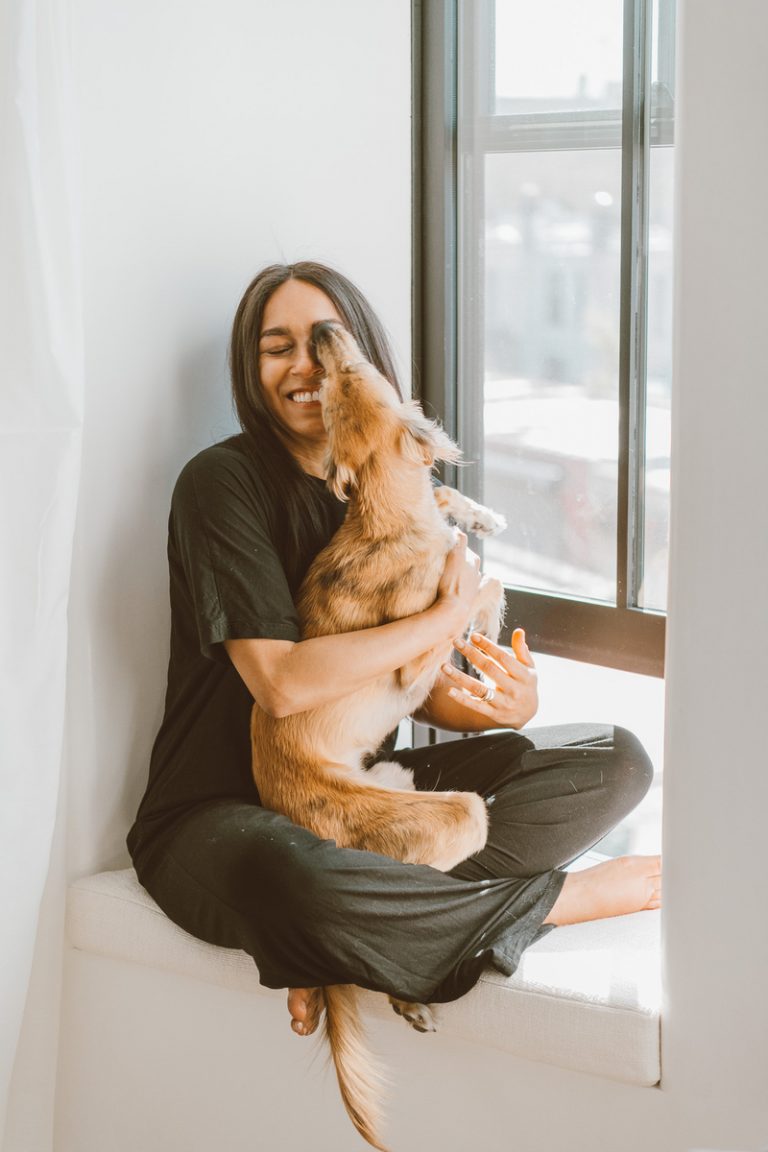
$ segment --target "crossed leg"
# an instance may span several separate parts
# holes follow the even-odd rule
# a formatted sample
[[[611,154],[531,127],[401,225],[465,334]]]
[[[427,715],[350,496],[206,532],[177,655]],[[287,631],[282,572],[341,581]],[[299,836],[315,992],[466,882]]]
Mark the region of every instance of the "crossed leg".
[[[559,896],[544,923],[560,926],[659,908],[661,904],[661,858],[657,856],[625,856],[602,862],[588,869],[567,874]],[[321,1004],[316,989],[291,989],[287,995],[292,1030],[298,1035],[311,1035],[319,1023]],[[392,1001],[396,1011],[407,1018],[418,1031],[431,1031],[433,1027],[424,1026],[420,1013],[413,1013],[414,1007],[422,1010],[423,1006],[410,1006],[410,1014],[398,1009],[399,1001]],[[409,1018],[411,1014],[415,1014],[418,1024]]]

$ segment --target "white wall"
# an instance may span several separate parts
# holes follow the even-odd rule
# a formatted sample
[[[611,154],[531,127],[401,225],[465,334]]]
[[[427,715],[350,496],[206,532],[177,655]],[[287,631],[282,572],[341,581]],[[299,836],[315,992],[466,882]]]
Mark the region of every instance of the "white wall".
[[[72,590],[68,706],[69,751],[58,850],[38,938],[38,951],[17,1067],[6,1145],[13,1152],[41,1152],[49,1147],[50,1118],[42,1076],[50,1084],[55,1022],[63,877],[127,863],[124,836],[144,788],[150,747],[161,716],[168,651],[166,527],[171,488],[183,462],[232,430],[225,348],[236,304],[251,278],[265,263],[310,258],[333,264],[357,282],[376,307],[393,338],[406,382],[410,371],[410,5],[403,0],[70,0],[71,43],[78,92],[85,283],[86,398],[82,478]]]
[[[768,1146],[768,992],[768,921],[765,878],[768,765],[763,734],[768,696],[766,581],[768,574],[768,450],[768,356],[765,331],[768,236],[766,225],[768,78],[765,68],[768,7],[762,0],[686,0],[682,6],[677,204],[676,364],[673,415],[673,506],[668,664],[665,805],[667,1000],[664,1019],[664,1085],[676,1112],[685,1117],[689,1140],[708,1147],[753,1148]]]
[[[186,458],[232,429],[225,357],[229,328],[242,291],[260,266],[275,261],[314,258],[336,265],[357,281],[379,308],[408,369],[410,352],[410,22],[408,0],[253,2],[249,0],[73,0],[73,46],[80,93],[83,171],[87,396],[83,478],[72,616],[70,822],[70,864],[76,874],[123,862],[126,822],[143,791],[150,747],[162,710],[168,647],[166,526],[171,485]]]

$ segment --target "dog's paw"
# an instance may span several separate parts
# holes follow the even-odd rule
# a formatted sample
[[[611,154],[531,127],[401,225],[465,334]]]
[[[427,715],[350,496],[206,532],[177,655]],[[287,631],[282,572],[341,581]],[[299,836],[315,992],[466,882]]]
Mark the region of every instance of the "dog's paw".
[[[481,538],[493,536],[505,530],[508,524],[505,517],[484,506],[478,505],[472,511],[471,518],[465,523],[468,531]]]
[[[450,487],[444,485],[435,489],[434,497],[443,515],[450,517],[464,530],[482,538],[498,534],[508,526],[504,516],[474,501]]]
[[[395,1013],[403,1018],[417,1031],[422,1033],[435,1032],[437,1028],[435,1016],[430,1006],[413,1002],[407,1002],[390,997],[390,1002]]]

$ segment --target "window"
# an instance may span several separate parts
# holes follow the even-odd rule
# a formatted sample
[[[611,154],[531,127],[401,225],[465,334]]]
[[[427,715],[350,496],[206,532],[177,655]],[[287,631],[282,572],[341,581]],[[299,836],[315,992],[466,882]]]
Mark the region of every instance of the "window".
[[[504,579],[511,602],[507,619],[523,623],[536,650],[659,676],[663,667],[669,479],[669,407],[671,368],[672,191],[674,0],[445,0],[414,4],[416,213],[415,357],[421,397],[459,441],[468,464],[445,478],[508,516],[508,531],[485,544],[484,568]]]

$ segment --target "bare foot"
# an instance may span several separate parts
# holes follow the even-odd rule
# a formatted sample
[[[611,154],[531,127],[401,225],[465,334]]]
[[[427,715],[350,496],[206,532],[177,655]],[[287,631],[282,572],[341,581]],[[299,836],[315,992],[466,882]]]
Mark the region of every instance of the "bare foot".
[[[567,873],[565,883],[557,900],[545,922],[560,925],[573,924],[661,907],[661,856],[626,856],[605,861],[586,870]]]
[[[291,1028],[297,1035],[306,1036],[314,1033],[318,1025],[322,1009],[322,998],[320,989],[301,989],[293,988],[288,991],[288,1009],[291,1016]]]

